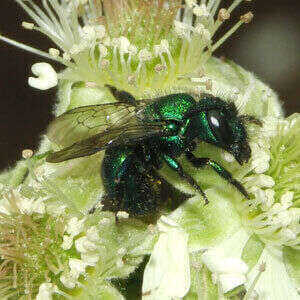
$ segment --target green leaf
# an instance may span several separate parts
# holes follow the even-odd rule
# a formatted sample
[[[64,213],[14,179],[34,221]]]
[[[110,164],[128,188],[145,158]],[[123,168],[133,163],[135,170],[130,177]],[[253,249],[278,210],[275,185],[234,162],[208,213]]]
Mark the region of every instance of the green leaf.
[[[243,250],[241,258],[248,265],[249,269],[252,269],[257,263],[260,257],[265,246],[265,245],[254,233],[249,239],[246,244]]]
[[[300,251],[292,248],[290,247],[285,246],[283,249],[283,258],[287,272],[290,277],[294,282],[296,286],[296,287],[300,287]]]

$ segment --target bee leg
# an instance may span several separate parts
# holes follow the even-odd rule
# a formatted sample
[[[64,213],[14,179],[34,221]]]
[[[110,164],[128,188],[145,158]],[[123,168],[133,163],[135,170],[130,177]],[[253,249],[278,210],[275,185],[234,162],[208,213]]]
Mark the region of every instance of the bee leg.
[[[197,168],[201,168],[206,166],[210,166],[216,173],[238,189],[240,193],[244,195],[247,199],[249,199],[249,195],[241,183],[232,177],[231,173],[228,171],[223,167],[216,162],[212,160],[209,158],[199,158],[195,157],[193,153],[189,152],[185,153],[187,159],[193,166]]]
[[[165,161],[170,168],[176,171],[179,175],[179,176],[185,180],[191,185],[201,194],[204,199],[205,203],[205,205],[209,203],[209,202],[206,195],[203,191],[202,189],[191,176],[184,172],[183,168],[182,167],[177,160],[174,159],[167,155],[165,155],[163,156]]]

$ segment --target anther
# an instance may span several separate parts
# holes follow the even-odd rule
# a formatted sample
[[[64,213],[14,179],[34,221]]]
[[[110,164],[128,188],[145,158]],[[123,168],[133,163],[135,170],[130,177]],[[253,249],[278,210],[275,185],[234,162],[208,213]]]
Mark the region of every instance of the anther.
[[[240,17],[241,21],[242,21],[247,24],[251,22],[254,16],[252,12],[249,12],[245,14]]]
[[[230,18],[230,14],[227,9],[223,8],[221,9],[220,10],[218,16],[218,20],[222,22],[229,19]]]
[[[32,157],[34,153],[33,150],[29,149],[24,149],[22,152],[22,156],[24,159],[28,159]]]
[[[22,22],[22,27],[28,30],[33,30],[34,26],[34,24],[32,23],[26,22]]]
[[[54,48],[50,48],[49,50],[49,54],[55,58],[59,57],[60,53],[60,51],[59,50]]]
[[[155,72],[159,73],[166,70],[167,69],[166,65],[161,64],[157,64],[154,68]]]
[[[193,9],[193,12],[196,16],[201,17],[209,17],[210,14],[205,4],[201,4],[203,5],[197,6]]]

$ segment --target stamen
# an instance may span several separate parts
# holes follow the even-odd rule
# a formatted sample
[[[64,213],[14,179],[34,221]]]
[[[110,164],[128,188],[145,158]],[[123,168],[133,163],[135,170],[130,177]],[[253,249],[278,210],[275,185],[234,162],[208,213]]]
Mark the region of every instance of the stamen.
[[[266,268],[266,264],[264,263],[262,263],[259,267],[259,272],[256,276],[253,282],[247,292],[243,300],[250,300],[251,295],[254,293],[254,289],[261,276],[264,271],[265,273]]]
[[[127,67],[131,73],[131,61],[132,57],[136,55],[138,51],[137,47],[131,44],[128,49],[129,53],[129,55],[127,61]]]
[[[253,14],[250,12],[242,16],[241,17],[240,21],[235,25],[221,38],[212,46],[212,50],[213,52],[219,48],[237,29],[238,31],[238,29],[241,25],[245,23],[249,23],[252,19],[253,18]]]
[[[101,69],[102,67],[103,58],[105,58],[107,56],[108,52],[107,48],[104,45],[100,44],[99,43],[98,47],[100,55],[99,58],[98,64],[98,68]]]
[[[219,7],[221,2],[221,0],[215,0],[214,4],[211,10],[211,14],[210,12],[212,18],[214,18]]]
[[[145,63],[145,62],[151,60],[152,58],[152,56],[151,51],[150,53],[147,49],[144,49],[140,50],[138,57],[139,55],[139,62],[138,66],[136,70],[136,74],[140,74],[139,73],[142,67]]]
[[[68,67],[72,67],[73,65],[66,62],[62,59],[59,57],[54,57],[49,54],[45,52],[32,47],[16,41],[3,36],[4,35],[0,35],[0,40],[1,40],[7,43],[16,47],[24,50],[38,55],[49,59],[54,61],[59,62]]]
[[[193,13],[198,17],[209,17],[210,15],[210,14],[207,7],[205,7],[207,6],[203,4],[199,6],[198,6],[193,9]]]
[[[126,37],[122,36],[118,39],[118,46],[120,54],[120,58],[122,69],[122,71],[124,71],[126,67],[124,56],[126,52],[127,54],[129,51],[130,42],[129,41]]]

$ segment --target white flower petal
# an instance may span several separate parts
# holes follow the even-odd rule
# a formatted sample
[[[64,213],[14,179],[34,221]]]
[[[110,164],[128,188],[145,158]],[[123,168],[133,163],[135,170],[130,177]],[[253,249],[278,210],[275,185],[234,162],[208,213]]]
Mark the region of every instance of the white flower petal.
[[[190,280],[189,257],[187,244],[188,238],[187,234],[180,229],[171,227],[168,232],[164,232],[160,234],[158,242],[155,245],[149,261],[145,269],[142,290],[144,295],[142,299],[170,299],[176,297],[184,297],[190,287]]]
[[[29,77],[28,82],[28,84],[32,87],[42,90],[46,90],[56,86],[58,83],[58,79],[56,71],[53,68],[50,64],[46,63],[37,63],[33,65],[31,69],[33,74],[39,77],[37,78],[33,77]]]
[[[63,238],[63,242],[61,246],[63,248],[61,249],[68,250],[72,247],[73,242],[73,238],[72,236],[64,235]]]
[[[83,236],[75,241],[75,246],[77,251],[81,253],[87,253],[93,251],[97,249],[97,245],[96,245],[92,242],[85,236]]]
[[[77,279],[81,274],[85,273],[85,271],[86,263],[79,259],[71,258],[69,261],[69,266],[71,270],[70,274],[75,278]]]
[[[52,294],[56,292],[57,290],[57,286],[51,283],[44,283],[39,286],[39,291],[36,297],[36,300],[52,300]]]
[[[239,258],[235,257],[226,257],[221,249],[210,249],[212,250],[205,251],[203,255],[202,256],[202,260],[212,273],[223,274],[246,274],[248,270],[248,266]]]
[[[78,218],[76,217],[72,217],[74,218],[71,218],[66,227],[66,232],[72,236],[75,236],[82,232],[84,228],[84,225],[85,219],[78,220]]]
[[[286,271],[285,266],[283,262],[282,251],[280,248],[270,247],[266,247],[263,252],[258,262],[257,266],[262,263],[266,263],[266,270],[262,273],[260,278],[258,282],[255,286],[255,290],[257,291],[260,300],[283,300],[281,299],[296,300],[300,298],[295,287],[293,286],[292,281]],[[247,281],[246,286],[248,289],[251,284],[256,276],[258,272],[258,268],[254,267],[248,275],[249,280]]]
[[[0,208],[0,212],[7,215],[10,215],[11,210],[11,206],[9,201],[5,198],[1,200]]]
[[[287,192],[282,195],[280,201],[283,206],[283,207],[288,208],[293,205],[293,201],[292,201],[294,197],[294,192],[287,191]]]
[[[263,174],[258,174],[260,175],[249,176],[244,179],[244,182],[248,185],[254,186],[254,185],[260,188],[262,187],[266,188],[270,188],[274,186],[275,184],[275,183],[274,179],[270,176]]]
[[[87,265],[90,266],[95,266],[99,260],[100,256],[100,254],[98,253],[82,253],[81,256],[82,261]]]
[[[96,226],[91,226],[93,227],[90,227],[87,231],[86,235],[89,240],[93,242],[95,242],[99,241],[99,232]]]
[[[221,274],[218,279],[219,279],[220,286],[222,290],[223,293],[226,293],[243,284],[246,282],[246,277],[245,275],[237,274]]]
[[[77,278],[76,278],[70,274],[68,273],[64,273],[60,276],[60,280],[63,285],[68,288],[71,289],[75,288],[75,287],[77,283]]]

